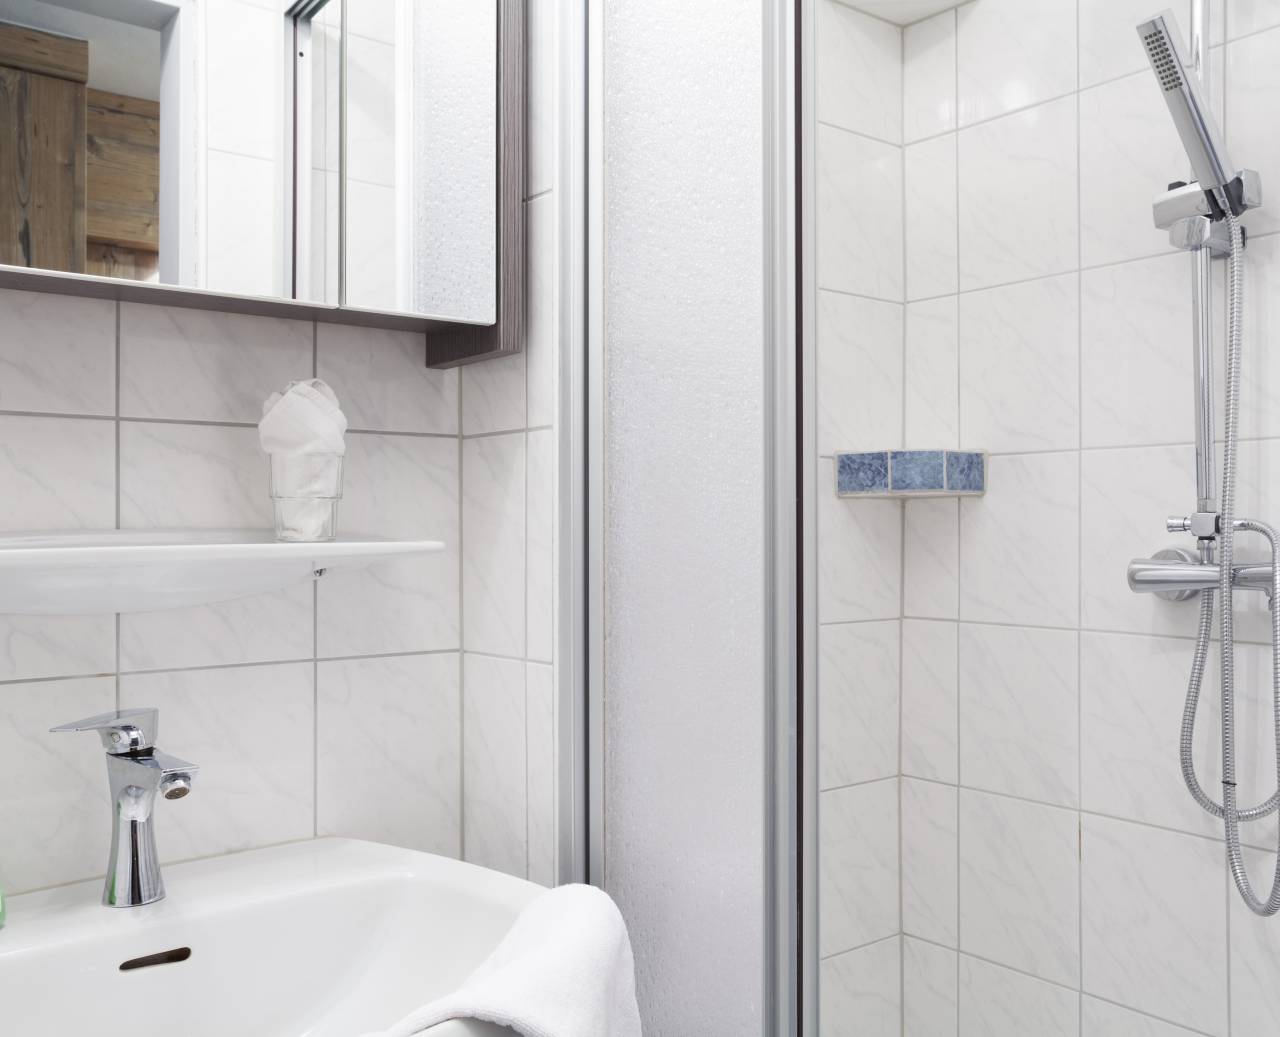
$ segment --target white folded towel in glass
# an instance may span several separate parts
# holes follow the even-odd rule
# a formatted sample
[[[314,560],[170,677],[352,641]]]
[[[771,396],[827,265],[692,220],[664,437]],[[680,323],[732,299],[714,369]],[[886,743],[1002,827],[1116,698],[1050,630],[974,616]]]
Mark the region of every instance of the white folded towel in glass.
[[[633,956],[625,924],[611,897],[595,887],[569,884],[544,892],[525,908],[497,948],[456,991],[418,1009],[385,1032],[365,1037],[410,1037],[452,1019],[476,1019],[508,1027],[525,1037],[641,1037],[641,1025],[635,993]]]
[[[291,382],[283,393],[272,393],[264,403],[262,420],[259,425],[260,447],[268,454],[345,454],[345,434],[348,424],[333,390],[321,379]]]

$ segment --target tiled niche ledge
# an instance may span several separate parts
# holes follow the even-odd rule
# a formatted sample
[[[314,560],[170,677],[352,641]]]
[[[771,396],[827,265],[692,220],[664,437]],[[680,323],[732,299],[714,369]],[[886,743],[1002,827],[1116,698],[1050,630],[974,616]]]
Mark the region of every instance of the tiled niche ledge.
[[[978,496],[986,492],[986,455],[983,451],[913,450],[909,451],[883,451],[836,454],[837,495],[843,497],[875,497],[884,498],[909,497]]]

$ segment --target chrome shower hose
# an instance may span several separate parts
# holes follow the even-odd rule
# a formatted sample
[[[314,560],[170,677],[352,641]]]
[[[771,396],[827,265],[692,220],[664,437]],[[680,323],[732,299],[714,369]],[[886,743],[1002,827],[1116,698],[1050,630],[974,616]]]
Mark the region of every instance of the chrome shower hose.
[[[1280,534],[1262,522],[1234,519],[1241,353],[1243,324],[1243,239],[1238,220],[1223,199],[1230,231],[1225,428],[1219,540],[1219,583],[1217,595],[1221,605],[1221,737],[1223,803],[1215,803],[1204,791],[1194,771],[1193,744],[1195,720],[1212,629],[1215,593],[1206,589],[1201,595],[1198,630],[1181,729],[1180,758],[1185,783],[1198,804],[1208,812],[1223,819],[1228,865],[1242,898],[1253,913],[1269,917],[1280,911],[1280,843],[1270,893],[1264,901],[1255,895],[1246,869],[1239,834],[1239,822],[1257,820],[1275,811],[1280,803]],[[1277,792],[1260,805],[1241,810],[1237,804],[1235,734],[1233,575],[1235,533],[1239,530],[1259,533],[1268,541],[1271,551],[1271,577],[1270,600],[1273,708],[1273,734],[1275,739]]]

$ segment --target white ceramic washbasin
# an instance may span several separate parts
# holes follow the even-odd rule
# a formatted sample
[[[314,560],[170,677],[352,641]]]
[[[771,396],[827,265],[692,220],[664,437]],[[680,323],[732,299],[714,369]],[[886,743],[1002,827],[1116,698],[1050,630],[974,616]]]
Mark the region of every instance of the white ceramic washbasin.
[[[0,1032],[27,1037],[133,1037],[142,1032],[189,1037],[350,1037],[388,1027],[416,1007],[457,987],[503,937],[519,910],[541,891],[540,886],[472,865],[419,852],[351,840],[323,839],[166,867],[167,900],[143,908],[102,908],[98,881],[11,898],[7,928],[0,930]],[[476,1022],[450,1022],[426,1031],[433,1037],[511,1037],[512,1031]],[[122,963],[188,948],[186,960],[121,971]]]

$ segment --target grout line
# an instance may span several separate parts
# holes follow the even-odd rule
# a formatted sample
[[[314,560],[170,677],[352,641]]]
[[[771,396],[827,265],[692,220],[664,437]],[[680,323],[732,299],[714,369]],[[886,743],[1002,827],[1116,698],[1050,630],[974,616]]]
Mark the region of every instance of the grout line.
[[[906,610],[906,586],[907,510],[905,500],[901,509],[899,560],[899,603],[897,627],[898,657],[897,696],[898,717],[897,762],[898,830],[898,916],[899,1000],[898,1009],[900,1037],[906,1037],[906,962],[905,941],[902,937],[905,923],[904,892],[905,834],[903,764],[903,668],[905,652],[903,616]],[[906,148],[900,143],[898,150],[900,169],[899,185],[902,245],[901,376],[901,442],[904,450],[909,446],[907,411],[908,387],[908,339],[906,301],[908,290],[908,251],[910,246],[907,225],[906,169]],[[906,54],[905,30],[898,31],[899,57],[899,140],[905,140]]]
[[[858,951],[883,944],[895,939],[900,939],[902,934],[896,932],[885,936],[820,956],[819,961],[824,962]]]
[[[310,662],[319,664],[339,662],[451,655],[462,653],[459,648],[329,656],[321,655],[227,663],[131,669],[120,669],[117,674],[110,671],[60,674],[0,680],[0,688],[29,684],[79,680],[114,676],[141,676],[300,665]],[[313,639],[318,639],[318,615],[313,615]],[[526,660],[513,657],[492,656],[496,658],[519,662]]]
[[[1181,251],[1166,248],[1125,258],[1061,269],[1006,281],[995,282],[974,287],[960,288],[956,291],[905,298],[906,305],[947,299],[957,295],[963,296],[987,292],[1080,273],[1086,273],[1179,256]],[[829,285],[820,284],[815,287],[817,291],[854,297],[879,302],[891,303],[901,301]],[[1280,234],[1280,229],[1252,232],[1248,236],[1251,242],[1273,238]]]
[[[902,150],[905,146],[901,141],[895,142],[863,131],[850,128],[827,120],[819,119],[815,122],[819,126],[838,131],[868,141],[879,144],[883,146]]]
[[[114,309],[115,325],[114,402],[113,430],[114,434],[114,469],[115,481],[114,492],[115,528],[120,530],[122,517],[121,456],[121,426],[119,418],[121,394],[122,360],[122,304],[117,299]],[[114,685],[115,707],[117,711],[122,708],[120,671],[122,662],[121,647],[121,617],[117,612],[114,616]]]
[[[1080,5],[1077,1],[1075,13],[1076,53],[1076,93],[1074,105],[1076,128],[1076,202],[1077,272],[1075,276],[1077,303],[1075,317],[1077,328],[1076,387],[1075,400],[1077,492],[1076,579],[1077,631],[1083,621],[1084,501],[1083,462],[1084,433],[1083,428],[1083,351],[1084,276],[1079,271],[1084,267],[1083,244],[1083,207],[1082,118],[1080,108]],[[1084,1037],[1083,1023],[1084,951],[1083,928],[1084,909],[1083,878],[1084,863],[1083,820],[1081,813],[1076,812],[1077,857],[1076,864],[1077,921],[1076,932],[1077,984],[1080,992],[1077,996],[1077,1035]],[[1076,659],[1075,691],[1076,697],[1076,780],[1075,799],[1078,806],[1083,801],[1083,639],[1078,632],[1075,637]]]
[[[459,372],[456,395],[457,461],[457,524],[458,534],[457,571],[458,660],[458,818],[458,859],[466,861],[466,722],[465,607],[465,560],[467,545],[464,517],[464,504],[466,473],[463,427],[465,381]]]
[[[528,608],[529,588],[528,574],[529,562],[528,531],[529,499],[529,460],[530,444],[528,431],[524,435],[524,463],[523,510],[521,521],[524,550],[522,577],[523,595],[521,601],[524,622],[522,627],[523,647],[523,656],[527,659],[529,648],[529,612]],[[530,715],[529,698],[528,662],[521,667],[524,690],[524,795],[525,867],[525,877],[530,878],[531,866],[529,766],[529,719]],[[528,417],[528,380],[526,366],[525,387],[526,409],[526,422]]]
[[[1227,1030],[1227,1037],[1231,1037],[1233,1030],[1232,1005],[1232,969],[1231,950],[1232,946],[1231,929],[1233,884],[1229,867],[1223,869],[1225,928],[1224,962],[1225,966],[1225,1003]],[[1225,44],[1229,39],[1229,5],[1223,3],[1223,34],[1224,38],[1222,91],[1221,100],[1222,132],[1225,138],[1229,131],[1228,82]],[[1212,107],[1213,54],[1215,48],[1209,47],[1207,51],[1204,71],[1207,82],[1202,82]],[[1209,24],[1206,36],[1212,41],[1213,8],[1209,0],[1205,0],[1204,14]],[[1210,298],[1206,302],[1212,309],[1215,277],[1210,285]],[[1220,462],[1215,461],[1214,471],[1221,472]],[[1214,453],[1216,453],[1217,440],[1215,427]]]
[[[319,592],[319,580],[313,580],[311,589],[312,633],[313,748],[312,767],[313,801],[313,837],[319,838],[320,833],[320,788],[319,784],[320,744],[319,651],[318,614]],[[312,378],[318,378],[318,355],[319,321],[312,321]]]
[[[1121,1008],[1154,1021],[1170,1024],[1202,1037],[1212,1037],[1205,1032],[1188,1027],[1184,1022],[1171,1020],[1142,1010],[1128,1004],[1058,982],[994,959],[963,950],[931,938],[908,932],[907,937],[918,941],[994,967],[1015,973],[1026,977],[1061,989],[1079,993],[1091,999]],[[882,941],[873,941],[873,943],[861,945],[850,950],[858,950]],[[849,950],[837,953],[849,953]]]
[[[905,774],[904,778],[971,793],[1032,805],[1052,810],[1076,813],[1085,818],[1095,818],[1120,824],[1125,824],[1200,840],[1204,842],[1222,845],[1223,836],[1173,827],[1124,815],[1112,814],[1076,806],[1069,806],[982,787],[954,783],[923,775]],[[870,784],[888,779],[874,779],[820,791],[831,792]],[[1274,852],[1274,846],[1245,841],[1245,845],[1250,849]]]
[[[954,85],[953,106],[955,145],[956,248],[955,277],[957,288],[955,295],[956,421],[955,434],[957,444],[963,444],[963,355],[961,347],[961,322],[959,289],[962,264],[960,221],[961,204],[959,155],[960,97],[959,14],[953,9],[953,24],[952,28]],[[956,886],[956,929],[957,947],[960,943],[962,859],[961,855],[962,819],[960,796],[957,788],[956,797],[956,844],[955,848]],[[957,624],[954,657],[952,663],[956,694],[956,768],[957,786],[960,778],[960,748],[961,712],[959,646],[959,629]],[[962,598],[962,556],[963,514],[957,499],[956,504],[956,609],[958,617]],[[956,1034],[961,1034],[961,957],[956,953]]]
[[[528,427],[521,427],[463,435],[463,440],[471,440],[504,436],[539,431],[550,431],[554,430],[553,424]]]
[[[1035,450],[1009,451],[986,451],[988,457],[996,458],[1007,457],[1031,457],[1072,454],[1086,455],[1110,452],[1194,448],[1194,441],[1167,441],[1162,442],[1090,445],[1078,449],[1074,447],[1058,447]],[[910,497],[882,497],[867,496],[866,500],[898,500],[902,499],[925,500],[937,500],[950,499],[956,495],[939,495],[917,494]],[[1239,436],[1238,443],[1267,445],[1280,443],[1280,436]],[[834,454],[818,454],[818,460],[834,460]],[[1222,447],[1222,441],[1219,437],[1215,442],[1215,446]],[[841,453],[861,451],[841,449]],[[857,500],[856,496],[845,499]]]

